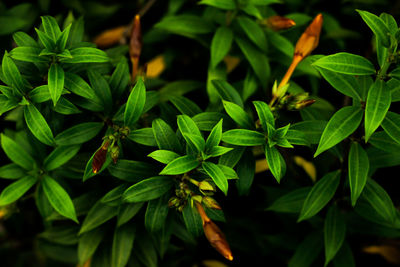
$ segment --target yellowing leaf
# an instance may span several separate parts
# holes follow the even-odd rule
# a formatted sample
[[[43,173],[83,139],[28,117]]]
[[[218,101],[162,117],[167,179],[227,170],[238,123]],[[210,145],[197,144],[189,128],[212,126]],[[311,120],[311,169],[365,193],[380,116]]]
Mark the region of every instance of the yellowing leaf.
[[[257,160],[256,159],[256,164],[255,173],[260,173],[265,171],[269,169],[268,163],[267,162],[265,158]]]
[[[219,261],[215,260],[204,260],[203,262],[202,260],[202,265],[206,267],[227,267],[229,266]]]
[[[295,163],[299,166],[303,168],[305,172],[309,175],[312,181],[315,182],[317,177],[316,169],[313,163],[308,161],[303,158],[299,156],[295,156],[294,159]]]
[[[149,78],[155,78],[159,76],[165,69],[165,60],[163,55],[158,55],[147,63],[147,67],[146,76]]]
[[[399,247],[397,247],[389,245],[378,245],[374,246],[368,246],[363,248],[362,251],[369,254],[377,254],[381,256],[387,261],[393,264],[400,264],[400,251]]]
[[[227,73],[229,73],[235,69],[238,65],[240,63],[240,59],[237,57],[227,55],[226,57],[225,55],[224,61],[226,65],[227,69]]]
[[[103,48],[112,46],[118,43],[123,37],[124,33],[126,30],[126,26],[120,26],[115,28],[107,30],[103,32],[97,36],[95,38],[93,41],[97,46]]]

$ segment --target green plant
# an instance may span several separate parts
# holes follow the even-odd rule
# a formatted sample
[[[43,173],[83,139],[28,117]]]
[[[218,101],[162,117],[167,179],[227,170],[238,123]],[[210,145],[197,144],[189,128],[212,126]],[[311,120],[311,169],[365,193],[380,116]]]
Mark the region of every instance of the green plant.
[[[232,261],[244,251],[229,224],[235,221],[224,216],[224,199],[237,192],[240,198],[253,193],[257,183],[263,184],[268,201],[260,208],[288,223],[278,228],[283,232],[258,241],[279,250],[286,237],[285,231],[292,228],[302,232],[288,242],[291,246],[289,266],[308,266],[312,264],[355,264],[348,241],[355,235],[370,231],[379,236],[398,238],[400,228],[399,213],[385,189],[373,179],[381,168],[399,165],[400,115],[388,109],[399,100],[399,83],[398,51],[399,29],[393,17],[385,13],[378,16],[363,10],[356,10],[374,34],[379,70],[368,58],[345,52],[328,55],[310,55],[319,42],[323,18],[319,13],[302,34],[295,31],[296,45],[280,32],[295,25],[296,20],[276,16],[270,5],[277,1],[201,0],[199,4],[207,7],[176,14],[183,2],[171,1],[165,17],[145,33],[142,46],[140,16],[136,16],[130,27],[130,43],[103,51],[84,39],[83,18],[76,19],[70,14],[62,23],[51,16],[44,16],[34,38],[22,31],[12,34],[16,47],[4,53],[0,75],[0,113],[15,124],[15,129],[6,128],[1,135],[1,147],[9,160],[0,169],[0,177],[11,180],[0,194],[1,216],[11,216],[20,202],[34,201],[45,230],[37,238],[37,248],[50,258],[70,264],[97,266],[184,266],[193,262],[188,255],[169,259],[167,255],[176,255],[181,243],[194,245],[204,234],[212,246],[225,258]],[[183,80],[169,82],[146,74],[146,64],[140,64],[147,45],[159,42],[157,36],[176,34],[196,40],[209,57],[206,82]],[[317,94],[321,76],[346,99],[338,111]],[[290,79],[295,70],[316,87],[312,96]],[[268,165],[267,182],[255,181],[257,161]],[[228,53],[241,61],[237,76],[229,75]],[[313,164],[303,158],[301,153],[314,156]],[[227,238],[214,221],[228,229]],[[125,38],[120,31],[116,31],[115,41]],[[304,178],[307,174],[296,165],[302,165],[312,179]],[[317,259],[323,247],[325,251],[323,259]],[[235,230],[247,228],[246,223]],[[302,18],[308,24],[309,18]]]

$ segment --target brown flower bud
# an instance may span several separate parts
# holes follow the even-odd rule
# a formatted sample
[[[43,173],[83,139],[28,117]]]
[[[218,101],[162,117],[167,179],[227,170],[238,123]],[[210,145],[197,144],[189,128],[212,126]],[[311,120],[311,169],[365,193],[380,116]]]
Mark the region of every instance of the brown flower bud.
[[[93,173],[97,173],[102,167],[105,161],[106,161],[108,146],[109,148],[110,141],[106,140],[108,141],[105,141],[100,149],[98,149],[93,158],[92,163],[92,167]]]
[[[212,246],[223,256],[227,259],[231,261],[233,260],[233,257],[228,243],[226,239],[224,234],[214,222],[209,219],[204,210],[201,204],[197,202],[195,202],[196,207],[202,219],[204,232],[206,237]]]
[[[302,109],[307,107],[311,105],[317,101],[314,99],[307,99],[309,100],[304,100],[300,101],[295,104],[295,109]]]
[[[129,48],[130,59],[132,63],[132,80],[134,80],[138,72],[139,62],[139,58],[141,53],[142,45],[142,38],[141,31],[140,16],[136,15],[133,22],[130,41]]]
[[[276,15],[274,16],[272,16],[266,19],[265,23],[267,27],[271,28],[272,30],[277,31],[287,29],[292,27],[296,25],[295,21],[294,21],[291,19]]]
[[[94,40],[93,40],[96,45],[101,48],[105,48],[110,47],[119,43],[123,40],[125,31],[126,31],[126,26],[120,26],[115,28],[107,30],[96,36]]]

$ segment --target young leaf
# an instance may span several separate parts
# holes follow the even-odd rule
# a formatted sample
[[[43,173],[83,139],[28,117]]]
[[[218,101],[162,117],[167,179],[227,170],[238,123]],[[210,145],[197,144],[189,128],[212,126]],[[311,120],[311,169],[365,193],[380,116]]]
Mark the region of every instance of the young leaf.
[[[374,33],[376,37],[385,47],[389,47],[390,45],[390,35],[389,37],[390,32],[387,26],[383,20],[379,17],[367,11],[364,11],[356,9],[356,10],[360,15],[364,21]]]
[[[384,81],[377,79],[375,83],[371,87],[368,93],[365,111],[365,142],[367,142],[369,138],[373,133],[380,125],[384,119],[389,108],[391,103],[391,94]]]
[[[341,109],[335,113],[329,121],[324,130],[321,137],[317,150],[314,155],[314,157],[318,156],[321,153],[337,144],[354,132],[357,128],[361,122],[363,115],[363,110],[359,107],[348,106]]]
[[[80,145],[74,145],[72,146],[67,146],[69,147],[63,146],[57,147],[51,154],[47,156],[43,163],[44,167],[45,170],[50,171],[55,169],[65,164],[66,163],[77,154],[80,148]]]
[[[9,159],[26,170],[33,170],[36,165],[35,161],[30,154],[17,143],[9,137],[3,134],[0,134],[1,140],[1,146],[3,150]]]
[[[115,207],[107,205],[103,203],[99,200],[91,207],[84,220],[81,227],[79,234],[80,235],[94,229],[112,218],[117,215],[118,211]]]
[[[274,116],[269,106],[265,102],[259,101],[253,101],[253,103],[256,109],[262,128],[265,131],[263,132],[268,132],[268,126],[266,125],[270,124],[271,126],[275,126],[275,121]]]
[[[222,141],[223,141],[230,144],[241,146],[254,146],[261,145],[265,144],[266,140],[266,138],[263,134],[256,131],[244,129],[235,129],[224,132],[222,136]]]
[[[152,125],[152,127],[155,139],[160,150],[161,149],[170,150],[179,153],[182,151],[182,147],[175,133],[169,125],[161,119],[157,119],[153,120]]]
[[[149,201],[147,207],[145,215],[145,226],[147,230],[151,233],[155,233],[161,231],[165,224],[165,222],[167,218],[169,209],[168,204],[169,195],[166,194],[160,197],[160,198]]]
[[[187,155],[175,159],[168,163],[168,165],[159,173],[162,175],[173,175],[182,174],[190,171],[196,168],[200,163],[195,157],[188,155]]]
[[[267,144],[265,147],[265,156],[270,170],[273,176],[274,176],[278,183],[280,183],[281,178],[285,175],[286,168],[286,164],[282,156],[276,148],[277,147],[271,147]]]
[[[396,113],[388,111],[386,115],[384,120],[383,120],[381,125],[385,132],[395,141],[400,144],[400,115]]]
[[[71,49],[70,51],[72,58],[64,58],[60,59],[60,61],[68,63],[99,63],[106,62],[110,61],[106,53],[100,49],[88,47],[77,47],[79,48]]]
[[[25,177],[20,179],[3,189],[0,196],[0,206],[4,206],[12,203],[20,198],[36,183],[37,179],[36,177],[28,176]]]
[[[258,23],[251,19],[247,17],[243,16],[239,16],[236,20],[249,39],[263,51],[266,51],[268,46],[266,37],[265,33]]]
[[[320,58],[320,59],[311,64],[317,67],[344,74],[353,75],[371,75],[376,73],[375,69],[373,64],[369,61],[363,57],[345,52],[340,52],[342,53],[338,53]]]
[[[90,140],[96,136],[101,130],[104,126],[104,123],[94,122],[88,122],[84,123],[78,124],[70,128],[65,130],[57,135],[55,139],[56,144],[60,146],[68,146],[80,144],[84,143]]]
[[[70,24],[62,31],[60,35],[56,41],[56,45],[60,51],[64,51],[66,46],[67,41],[69,36],[69,33],[71,28],[71,24]]]
[[[221,119],[218,124],[217,123],[211,131],[206,141],[205,147],[207,148],[205,149],[210,149],[216,146],[220,143],[222,136],[222,131],[223,119]]]
[[[228,182],[223,172],[219,166],[213,163],[209,162],[203,162],[202,167],[205,172],[209,175],[220,190],[226,195],[227,195],[228,187]]]
[[[2,73],[4,76],[5,83],[15,88],[20,92],[22,92],[26,89],[26,85],[24,80],[19,71],[16,65],[7,52],[6,50],[3,57],[1,68],[2,66]]]
[[[44,29],[45,33],[49,35],[51,39],[55,42],[57,40],[61,33],[61,31],[56,20],[53,17],[49,16],[42,16],[41,18],[42,22],[42,26]]]
[[[234,149],[232,148],[231,148],[220,146],[215,146],[213,147],[207,151],[207,156],[210,157],[217,157],[227,153],[232,150]]]
[[[53,100],[54,105],[55,107],[62,93],[64,86],[64,71],[60,65],[58,64],[52,64],[49,70],[48,75],[48,87],[50,94],[52,100]]]
[[[25,170],[21,168],[16,164],[14,163],[9,163],[11,164],[7,164],[0,167],[0,178],[9,179],[17,179],[23,177],[25,174]]]
[[[55,210],[62,215],[78,223],[74,206],[67,192],[52,178],[46,175],[42,180],[43,189],[50,203]]]
[[[298,221],[299,222],[310,218],[317,214],[331,199],[334,195],[339,184],[340,180],[340,171],[334,171],[336,172],[331,172],[327,174],[318,181],[312,188],[304,202]]]
[[[40,41],[43,45],[45,47],[45,51],[53,53],[55,52],[55,41],[46,33],[35,28],[35,30],[38,36]],[[44,54],[40,53],[39,56],[45,55],[47,54]]]
[[[54,145],[55,141],[52,132],[45,119],[39,111],[34,105],[31,104],[24,107],[24,115],[26,123],[28,127],[32,133],[38,140],[47,145],[52,146]]]
[[[243,108],[243,102],[239,94],[235,88],[233,87],[227,82],[223,80],[212,80],[212,83],[217,91],[222,100],[228,101],[236,104]]]
[[[130,257],[134,241],[136,231],[136,227],[130,224],[126,224],[119,227],[116,227],[114,233],[112,247],[111,266],[116,267],[123,267],[127,264]]]
[[[124,125],[127,126],[131,126],[139,119],[142,114],[146,99],[146,90],[144,84],[143,79],[139,77],[136,84],[132,90],[130,94],[125,108],[124,117]]]
[[[232,44],[233,38],[233,34],[231,29],[225,26],[220,26],[217,30],[214,35],[211,44],[211,65],[214,69],[222,59],[226,56],[230,49]]]
[[[105,233],[104,229],[100,228],[97,228],[93,230],[83,234],[79,237],[78,250],[78,255],[79,263],[82,265],[94,254],[97,248],[101,242],[103,238]]]
[[[150,157],[162,163],[167,164],[169,163],[180,156],[180,155],[172,151],[166,150],[156,150],[149,154],[148,157]]]
[[[360,90],[359,85],[355,77],[351,75],[347,75],[339,73],[322,68],[318,68],[318,70],[323,77],[339,92],[352,98],[358,101],[362,99],[359,93]]]
[[[158,176],[149,178],[142,181],[133,185],[126,190],[123,195],[123,200],[130,203],[133,202],[140,202],[147,201],[158,198],[163,195],[170,190],[173,185],[173,180],[171,177],[163,176]]]
[[[28,47],[20,46],[15,48],[11,51],[9,55],[14,59],[27,62],[34,62],[32,63],[41,62],[45,62],[49,61],[45,58],[40,56],[39,55],[42,49],[37,47]]]
[[[335,205],[330,207],[326,216],[324,226],[324,232],[325,254],[325,267],[332,260],[340,249],[344,241],[346,233],[346,224],[342,215],[339,209]]]
[[[255,129],[254,124],[251,118],[250,117],[241,107],[234,103],[227,101],[223,100],[223,104],[224,108],[227,113],[241,128],[248,129]]]
[[[348,162],[349,174],[348,172],[349,178],[349,182],[351,193],[351,198],[352,206],[354,207],[358,198],[362,192],[367,181],[369,169],[369,161],[367,153],[363,149],[360,144],[356,143],[352,143],[349,154]]]

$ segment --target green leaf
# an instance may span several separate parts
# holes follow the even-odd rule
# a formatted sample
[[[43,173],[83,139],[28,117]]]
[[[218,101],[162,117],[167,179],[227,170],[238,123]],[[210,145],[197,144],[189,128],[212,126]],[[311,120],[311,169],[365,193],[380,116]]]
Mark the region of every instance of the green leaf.
[[[72,58],[63,58],[59,60],[66,63],[96,63],[109,62],[109,58],[105,52],[99,49],[90,47],[77,47],[79,48],[71,49],[70,51]]]
[[[187,229],[193,236],[198,237],[202,235],[203,233],[202,220],[198,212],[195,207],[190,204],[191,203],[186,204],[184,208],[182,213],[184,221],[185,224]]]
[[[359,93],[360,90],[359,85],[355,77],[351,75],[347,75],[321,68],[317,68],[320,73],[328,82],[330,84],[338,91],[343,94],[353,98],[358,101],[362,100],[362,99]]]
[[[176,34],[186,36],[191,38],[198,34],[204,34],[209,33],[214,31],[214,27],[212,23],[198,16],[190,15],[177,15],[175,16],[168,16],[163,19],[158,23],[155,26],[156,29],[160,29],[166,31]]]
[[[51,99],[50,93],[48,87],[48,85],[43,85],[35,88],[29,92],[29,97],[32,102],[37,103],[41,103],[47,101]]]
[[[380,131],[374,133],[369,140],[369,143],[373,146],[380,149],[381,150],[391,153],[398,153],[400,150],[400,143],[399,143],[391,138],[385,131]]]
[[[362,192],[367,181],[369,169],[369,161],[367,153],[363,149],[360,144],[356,143],[352,143],[349,154],[348,162],[348,166],[349,170],[348,169],[349,182],[351,193],[351,198],[352,206],[354,207],[358,198]]]
[[[162,175],[176,175],[185,173],[190,171],[196,168],[200,163],[196,158],[190,155],[186,155],[175,159],[168,163],[168,165],[159,173]]]
[[[268,124],[269,124],[274,127],[275,125],[275,121],[274,116],[269,106],[269,105],[264,102],[260,101],[253,101],[253,105],[255,106],[262,128],[265,131],[263,132],[268,132]]]
[[[174,95],[177,96],[183,95],[197,89],[202,87],[203,83],[197,81],[189,80],[177,80],[179,81],[171,82],[167,84],[159,90],[160,96],[160,101],[168,101],[170,96]]]
[[[37,42],[29,35],[24,32],[20,31],[13,34],[13,38],[18,47],[39,47]]]
[[[100,228],[97,228],[93,230],[83,234],[79,237],[78,248],[78,254],[79,264],[83,265],[90,258],[91,258],[100,244],[103,238],[105,233],[104,229]]]
[[[265,54],[260,51],[255,47],[247,41],[238,37],[235,37],[235,40],[239,47],[250,64],[256,75],[260,81],[263,88],[265,88],[267,85],[271,70],[270,69],[269,61]]]
[[[340,210],[334,205],[330,207],[325,218],[324,229],[325,256],[325,267],[332,260],[340,249],[345,239],[346,231],[346,224],[342,214]]]
[[[171,102],[181,113],[190,117],[194,116],[202,112],[200,108],[199,108],[197,104],[185,97],[181,96],[175,96],[173,95],[169,97],[169,99]]]
[[[223,105],[226,112],[241,128],[248,129],[254,129],[254,123],[248,114],[238,105],[234,103],[227,101],[223,101]]]
[[[336,172],[331,172],[322,177],[312,188],[304,202],[298,221],[299,222],[310,218],[317,214],[327,203],[331,200],[335,193],[340,181],[340,171],[334,171]]]
[[[116,67],[109,81],[110,87],[116,99],[119,99],[123,93],[128,87],[128,85],[130,81],[130,76],[128,63],[125,57],[122,57]]]
[[[166,194],[161,197],[160,198],[149,201],[147,207],[145,215],[145,226],[147,230],[151,233],[155,233],[161,231],[165,224],[166,219],[167,219],[169,209],[168,203],[169,195]]]
[[[71,47],[71,45],[76,44],[82,41],[84,34],[84,25],[83,16],[82,16],[77,19],[73,21],[71,27],[69,37],[67,41],[67,47]]]
[[[95,204],[89,211],[84,220],[81,227],[79,234],[80,235],[94,229],[100,225],[101,225],[117,215],[118,211],[114,206],[110,206],[103,203],[99,199]]]
[[[32,133],[38,140],[47,145],[52,146],[54,145],[55,141],[52,132],[45,119],[39,111],[34,105],[31,104],[24,107],[24,115],[26,123],[28,127]]]
[[[126,224],[119,227],[115,228],[113,239],[112,248],[111,262],[111,266],[116,267],[122,267],[126,266],[130,257],[134,241],[136,230],[135,226],[128,224]]]
[[[64,87],[64,71],[60,65],[58,64],[52,64],[49,70],[48,75],[48,87],[51,97],[53,101],[55,107],[61,95]]]
[[[14,163],[9,163],[11,164],[7,164],[0,167],[0,178],[9,179],[17,179],[23,177],[25,174],[25,170],[21,168],[16,164]]]
[[[112,176],[116,177],[123,180],[130,182],[137,182],[157,174],[159,169],[153,167],[155,166],[146,162],[136,161],[123,159],[119,159],[116,164],[109,165],[108,170]]]
[[[312,120],[308,121],[304,121],[293,124],[291,124],[290,128],[287,135],[289,135],[290,130],[294,130],[302,132],[304,135],[309,144],[318,144],[325,127],[326,127],[327,122],[326,121],[318,120]]]
[[[157,147],[157,143],[154,136],[153,129],[151,128],[142,128],[136,130],[130,131],[128,138],[133,141],[139,144],[149,146]]]
[[[383,120],[381,125],[385,132],[395,141],[400,144],[400,115],[396,113],[388,111],[386,115],[384,120]]]
[[[250,151],[251,150],[246,150],[244,158],[243,156],[238,163],[236,168],[237,174],[239,178],[236,182],[236,186],[238,190],[239,195],[248,195],[250,191],[254,179],[255,173],[255,165],[256,167],[255,159],[253,155]]]
[[[50,203],[55,210],[60,214],[78,223],[76,215],[74,206],[71,199],[66,191],[52,178],[46,175],[42,180],[43,189]]]
[[[235,1],[233,0],[202,0],[197,4],[202,4],[211,6],[226,10],[234,10],[236,7]]]
[[[222,136],[222,131],[223,119],[221,119],[213,128],[210,133],[206,141],[205,147],[209,150],[216,146],[220,143]]]
[[[217,91],[222,100],[232,102],[243,108],[243,102],[240,96],[240,95],[234,87],[233,87],[227,82],[223,80],[212,80],[212,83]]]
[[[125,184],[120,184],[120,185],[111,190],[102,197],[100,201],[103,203],[107,203],[106,204],[111,206],[115,206],[114,202],[116,202],[118,206],[119,202],[120,198],[121,199],[123,192],[127,189],[127,185]]]
[[[251,19],[247,17],[243,16],[239,16],[236,20],[241,28],[245,33],[248,38],[263,51],[266,51],[268,46],[266,36],[263,30],[258,23]]]
[[[230,144],[241,146],[255,146],[262,145],[266,143],[266,138],[263,134],[256,131],[244,129],[235,129],[224,132],[222,136],[222,141],[223,141]]]
[[[145,202],[140,202],[138,203],[131,203],[127,204],[125,203],[121,205],[119,209],[117,223],[117,227],[118,227],[126,223],[131,219],[139,212],[142,207],[144,203]]]
[[[324,130],[321,137],[317,150],[314,155],[314,157],[318,156],[321,153],[337,144],[354,132],[358,127],[361,122],[363,115],[363,110],[359,107],[348,106],[341,109],[334,114],[329,121]]]
[[[4,206],[12,203],[20,198],[36,183],[37,179],[36,177],[28,176],[25,177],[20,179],[3,189],[0,196],[0,206]]]
[[[363,57],[345,52],[340,52],[342,53],[338,53],[320,58],[311,65],[313,65],[320,68],[329,70],[335,72],[351,75],[371,75],[376,73],[375,69],[373,64],[369,61]]]
[[[2,66],[2,73],[3,73],[6,84],[11,86],[15,88],[20,92],[24,91],[26,87],[26,85],[23,78],[20,73],[16,65],[10,57],[6,50],[3,57],[1,68]]]
[[[322,233],[319,231],[310,234],[306,236],[306,237],[297,247],[294,254],[290,260],[289,259],[288,267],[302,267],[311,266],[313,262],[317,259],[323,247]]]
[[[9,137],[3,134],[0,134],[1,140],[1,146],[3,150],[9,159],[26,170],[32,170],[35,168],[36,164],[35,160],[32,157],[21,145],[17,143]]]
[[[110,112],[113,103],[112,96],[109,86],[107,82],[103,76],[97,71],[89,70],[88,72],[88,76],[91,84],[95,93],[100,100],[101,98],[101,102],[103,105],[106,113]]]
[[[124,125],[127,126],[131,126],[139,119],[142,114],[146,99],[146,91],[143,80],[142,78],[138,78],[136,84],[132,90],[130,94],[125,108],[124,117]]]
[[[278,183],[280,183],[281,178],[285,175],[286,169],[286,164],[282,156],[276,148],[277,147],[271,147],[267,144],[265,147],[265,156],[270,170],[273,176],[274,176]]]
[[[56,20],[53,17],[49,16],[42,16],[41,18],[42,22],[42,26],[44,29],[45,33],[49,35],[55,43],[56,39],[57,40],[61,33],[61,31]]]
[[[46,49],[48,51],[53,52],[51,53],[55,52],[55,40],[52,39],[49,35],[42,31],[41,31],[36,28],[35,29],[35,30],[38,36],[40,41]],[[42,56],[42,54],[39,55]]]
[[[123,200],[126,202],[140,202],[147,201],[158,198],[163,195],[170,190],[173,185],[174,180],[170,177],[164,176],[154,176],[156,177],[149,178],[137,183],[130,187],[126,190],[123,196]]]
[[[217,157],[227,153],[234,149],[232,148],[231,148],[220,146],[215,146],[213,147],[207,151],[207,152],[208,157]]]
[[[94,122],[83,123],[79,124],[67,129],[60,133],[55,137],[55,141],[57,145],[62,146],[67,146],[81,144],[86,142],[90,140],[96,136],[101,130],[104,126],[104,123]]]
[[[74,245],[78,243],[78,238],[76,234],[79,227],[77,226],[55,226],[46,230],[38,235],[39,238],[58,244],[63,245]]]
[[[209,162],[203,162],[202,165],[203,170],[207,173],[208,176],[210,176],[218,188],[226,195],[227,195],[228,187],[228,182],[226,177],[223,172],[219,166],[213,163]]]
[[[69,90],[75,94],[83,97],[89,99],[93,99],[98,102],[100,101],[97,97],[94,91],[85,80],[84,80],[79,76],[75,74],[69,72],[65,72],[65,87]]]
[[[172,151],[166,150],[156,150],[149,154],[148,157],[150,157],[159,162],[166,164],[170,163],[170,162],[179,157],[180,157],[180,155]]]
[[[373,32],[379,41],[383,42],[382,43],[385,47],[389,47],[390,45],[390,35],[389,37],[390,32],[387,26],[383,20],[379,17],[367,11],[364,11],[356,9],[356,10],[360,15],[364,21],[369,27]]]
[[[28,47],[20,46],[15,48],[11,51],[9,55],[14,59],[27,62],[34,62],[32,63],[41,62],[47,62],[46,58],[42,57],[39,56],[40,52],[41,52],[41,48],[35,47]]]
[[[350,247],[346,241],[345,241],[333,260],[333,266],[336,267],[355,267],[355,261],[353,256],[352,251]]]
[[[205,144],[205,142],[203,138],[201,133],[196,124],[189,116],[185,115],[179,115],[177,121],[178,127],[184,138],[188,144],[192,146],[192,150],[197,151],[195,150],[203,151]],[[194,138],[191,137],[193,136]]]
[[[81,111],[71,102],[65,98],[63,97],[61,97],[54,108],[52,109],[57,112],[64,115],[68,115],[81,113]]]
[[[211,65],[214,69],[217,66],[228,53],[231,47],[233,39],[233,33],[231,29],[225,26],[220,26],[215,33],[211,42]],[[227,0],[230,1],[232,0]]]
[[[365,142],[367,142],[369,138],[373,133],[380,125],[384,119],[389,108],[391,103],[391,94],[384,81],[377,79],[375,83],[373,84],[369,90],[365,110]]]
[[[48,155],[44,161],[43,166],[44,164],[44,169],[48,171],[51,171],[65,164],[77,154],[80,148],[80,145],[74,145],[72,146],[61,146],[56,148],[52,153]]]
[[[367,201],[370,205],[380,216],[383,220],[390,223],[394,223],[397,218],[396,210],[390,197],[386,191],[377,183],[373,179],[368,179],[365,187],[362,194],[362,199]]]
[[[304,202],[311,189],[311,187],[301,187],[303,188],[298,188],[280,197],[271,204],[266,210],[267,210],[286,213],[300,213],[301,210]]]
[[[178,153],[182,151],[182,147],[175,133],[169,125],[161,119],[157,119],[153,120],[152,125],[154,136],[155,139],[160,150],[161,149],[162,149],[174,151]]]
[[[56,41],[56,45],[59,50],[60,51],[64,51],[66,46],[69,35],[70,30],[71,28],[71,24],[70,24],[63,30]]]

